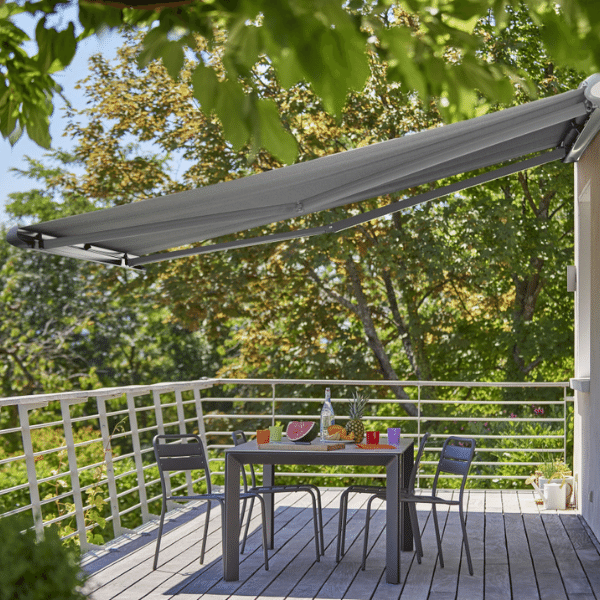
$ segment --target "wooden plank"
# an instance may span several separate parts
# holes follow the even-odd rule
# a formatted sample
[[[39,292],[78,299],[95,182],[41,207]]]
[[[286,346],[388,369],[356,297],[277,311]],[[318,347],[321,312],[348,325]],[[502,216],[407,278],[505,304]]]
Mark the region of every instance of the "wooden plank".
[[[321,584],[315,585],[311,580],[309,573],[317,570],[330,572],[334,568],[337,537],[339,498],[339,492],[335,492],[335,499],[329,504],[333,509],[324,510],[324,531],[326,547],[326,554],[321,559],[321,563],[316,563],[314,555],[305,548],[292,559],[288,557],[287,563],[277,564],[278,573],[263,591],[262,595],[270,599],[284,599],[289,595],[305,597],[313,597],[327,577],[327,572],[321,580]],[[352,543],[356,524],[360,525],[360,518],[355,518],[368,498],[364,495],[357,494],[350,497],[348,505],[348,520],[347,537],[348,543]]]
[[[510,512],[504,516],[505,522],[506,540],[508,551],[510,577],[512,584],[512,596],[513,600],[535,600],[539,598],[538,588],[536,583],[535,574],[523,523],[522,515]]]
[[[541,600],[563,600],[567,598],[559,571],[543,525],[541,515],[531,514],[523,514],[523,520],[529,544],[529,550],[532,560]]]
[[[372,597],[377,587],[381,581],[385,582],[386,543],[385,536],[385,505],[375,515],[371,522],[369,538],[369,545],[365,572],[360,569],[360,561],[358,565],[358,571],[351,584],[346,591],[343,598],[364,600]],[[406,561],[411,559],[411,552],[403,552],[401,556],[401,567],[405,569]],[[360,560],[362,559],[362,539],[359,538]],[[394,586],[386,583],[389,587],[402,588],[398,585]],[[352,563],[356,565],[356,558]],[[389,595],[388,600],[393,596]]]
[[[528,542],[521,512],[521,503],[518,494],[511,490],[502,493],[504,515],[505,521],[506,538],[513,600],[535,600],[540,598],[535,576],[532,559],[528,549]]]
[[[143,528],[149,535],[136,535],[115,545],[119,551],[89,554],[84,561],[98,589],[91,594],[91,600],[246,600],[267,598],[271,600],[313,600],[317,598],[345,598],[353,600],[450,600],[469,600],[502,596],[516,600],[589,600],[600,597],[600,555],[582,519],[574,513],[540,511],[529,490],[488,491],[472,490],[467,495],[467,527],[475,572],[475,576],[469,576],[464,552],[458,554],[461,532],[456,509],[440,511],[446,566],[440,570],[436,559],[437,549],[429,505],[418,505],[425,555],[419,566],[413,553],[402,552],[402,584],[390,585],[385,582],[385,504],[375,510],[372,519],[366,572],[360,571],[366,495],[358,494],[350,498],[348,516],[347,553],[338,565],[335,560],[340,489],[323,490],[323,512],[327,555],[318,564],[315,559],[310,498],[301,494],[277,495],[277,548],[270,552],[271,570],[264,572],[260,533],[260,512],[254,511],[248,553],[241,556],[240,581],[223,583],[220,511],[216,506],[212,511],[205,568],[198,565],[204,511],[178,511],[169,531],[164,534],[159,569],[152,571],[156,525],[148,524]]]
[[[503,510],[501,490],[487,490],[486,495],[485,536],[484,540],[485,548],[485,570],[484,591],[486,600],[503,600],[511,596],[510,578]]]
[[[449,509],[445,525],[441,532],[442,538],[442,548],[444,560],[444,568],[439,568],[435,571],[430,591],[429,597],[438,600],[443,600],[446,598],[455,598],[457,592],[460,569],[462,548],[462,530],[459,515],[458,506],[453,506]],[[454,490],[453,494],[448,494],[447,499],[458,499],[458,491]]]
[[[295,563],[296,558],[304,551],[310,552],[312,562],[316,561],[314,546],[312,515],[312,509],[305,515],[299,514],[285,526],[284,533],[275,550],[269,551],[269,571],[260,568],[236,582],[226,582],[222,580],[208,589],[201,580],[187,585],[182,591],[186,593],[194,592],[206,594],[209,598],[214,595],[220,596],[234,594],[246,596],[260,596],[264,589],[269,586],[281,570],[287,566],[290,562]],[[262,561],[262,550],[259,545],[254,551],[253,556],[257,556]],[[243,568],[246,572],[246,562]],[[321,557],[322,562],[325,557]]]
[[[436,571],[439,567],[437,557],[437,546],[433,521],[430,505],[418,505],[420,509],[427,508],[427,519],[423,518],[423,510],[418,512],[419,523],[422,530],[422,543],[424,555],[421,564],[419,565],[414,554],[410,563],[405,567],[403,562],[402,575],[404,585],[401,591],[402,597],[414,600],[427,600],[430,587]],[[399,597],[398,591],[392,590],[390,585],[383,579],[378,586],[373,600],[388,600]],[[438,511],[438,517],[440,529],[444,529],[449,507],[439,506]]]
[[[582,517],[576,514],[567,515],[562,514],[560,518],[580,562],[581,566],[596,597],[600,597],[600,555],[594,541],[590,536],[582,521]]]
[[[483,598],[485,565],[484,560],[485,552],[484,543],[485,521],[485,490],[470,490],[467,501],[467,533],[469,541],[474,573],[472,577],[469,573],[464,550],[458,584],[457,600],[473,600],[477,598]]]
[[[197,578],[199,572],[203,572],[205,579],[222,576],[221,521],[220,508],[214,506],[211,512],[211,520],[207,542],[204,567],[200,567],[198,561],[202,536],[203,518],[190,521],[163,534],[161,542],[161,551],[159,555],[159,565],[157,571],[152,571],[152,564],[155,546],[154,541],[118,563],[118,569],[110,569],[112,597],[116,597],[120,594],[128,594],[127,589],[135,585],[139,595],[143,590],[150,591],[152,587],[172,577],[174,572],[185,572],[184,583],[194,574]],[[276,521],[276,525],[283,528],[294,515],[289,511],[300,508],[303,512],[306,508],[306,502],[297,494],[289,503],[293,506],[283,506],[278,515],[280,522]],[[260,530],[260,511],[255,511],[252,518],[251,531]],[[109,574],[101,572],[94,575],[94,580],[103,579]],[[253,536],[249,536],[248,543],[251,549],[253,542]],[[103,595],[95,594],[95,598],[101,599]],[[155,539],[156,531],[152,537]]]
[[[542,518],[556,561],[562,577],[565,589],[569,598],[575,594],[580,594],[589,595],[593,598],[593,593],[584,571],[562,523],[560,516],[556,514],[543,515]]]
[[[386,520],[386,502],[377,501],[372,504],[376,510],[371,515],[369,538],[369,548],[377,547],[384,558],[378,562],[376,554],[367,557],[367,569],[363,573],[360,569],[364,539],[364,527],[366,515],[366,507],[360,511],[358,518],[363,526],[359,535],[355,536],[353,542],[341,561],[334,569],[316,596],[316,598],[344,598],[358,574],[364,575],[357,582],[357,587],[367,596],[353,596],[356,597],[370,597],[374,590],[385,569],[386,551],[385,536],[384,532]],[[367,501],[370,496],[366,495]]]

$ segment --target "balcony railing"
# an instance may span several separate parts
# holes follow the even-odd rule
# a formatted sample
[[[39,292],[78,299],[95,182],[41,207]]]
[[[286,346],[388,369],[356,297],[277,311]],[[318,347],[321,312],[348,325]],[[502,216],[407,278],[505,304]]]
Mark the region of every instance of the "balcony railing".
[[[325,386],[331,387],[338,422],[344,423],[350,388],[368,389],[372,397],[364,420],[367,430],[401,425],[404,436],[416,438],[417,444],[425,430],[433,431],[430,451],[421,465],[420,484],[426,486],[436,460],[434,452],[448,435],[466,435],[477,438],[478,448],[470,479],[474,486],[518,486],[543,456],[567,460],[572,409],[568,382],[534,383],[420,382],[305,380],[240,380],[204,379],[193,381],[134,386],[0,399],[0,517],[22,514],[41,536],[44,526],[58,524],[64,538],[76,540],[84,551],[153,519],[160,509],[160,484],[150,441],[156,433],[198,432],[206,442],[216,482],[223,473],[223,451],[231,445],[230,431],[243,428],[248,434],[279,421],[283,424],[295,419],[317,420]],[[348,479],[384,477],[381,473],[349,471],[292,471],[278,471],[278,477],[320,478],[316,481],[344,485]],[[173,490],[187,488],[191,493],[192,479],[177,477],[172,482]],[[410,400],[392,399],[394,386],[409,394]],[[416,408],[416,416],[407,416],[401,405],[408,402]]]

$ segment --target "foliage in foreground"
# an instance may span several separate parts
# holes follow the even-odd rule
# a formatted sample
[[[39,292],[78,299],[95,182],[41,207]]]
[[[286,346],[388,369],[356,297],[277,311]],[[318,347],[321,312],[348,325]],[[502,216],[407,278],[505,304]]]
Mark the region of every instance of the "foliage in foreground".
[[[447,118],[468,117],[480,108],[482,97],[472,92],[477,86],[489,103],[509,100],[512,80],[529,75],[513,65],[483,61],[479,53],[480,38],[474,26],[479,19],[491,16],[497,38],[508,28],[505,7],[517,8],[522,0],[496,0],[490,3],[466,2],[462,0],[410,0],[400,3],[388,0],[342,2],[338,0],[290,0],[281,3],[268,0],[193,2],[189,1],[133,2],[79,0],[72,16],[65,12],[67,0],[6,1],[0,4],[0,36],[3,41],[0,59],[0,132],[14,143],[25,130],[30,138],[46,148],[50,145],[49,120],[53,110],[53,96],[61,91],[53,75],[70,65],[81,39],[106,32],[106,28],[137,29],[146,33],[136,60],[143,66],[158,58],[176,81],[184,68],[186,52],[195,52],[198,35],[212,45],[219,41],[213,26],[222,26],[229,34],[223,53],[223,74],[219,77],[200,59],[192,74],[194,94],[206,116],[216,114],[223,125],[225,137],[237,150],[249,143],[257,153],[262,147],[285,162],[293,162],[299,148],[272,100],[264,97],[259,86],[241,82],[265,56],[285,89],[304,83],[310,86],[327,112],[339,116],[351,93],[362,89],[369,77],[368,52],[389,63],[389,80],[416,91],[425,104],[435,97],[444,97]],[[593,2],[566,0],[558,4],[544,0],[529,0],[527,4],[554,61],[565,65],[574,60],[589,74],[600,69],[600,14]],[[35,41],[32,45],[18,17],[30,13],[35,21]],[[389,27],[398,11],[410,11],[411,24]],[[449,66],[446,60],[449,54],[459,58]],[[411,28],[417,26],[420,35],[413,35]]]
[[[82,600],[87,597],[80,591],[85,579],[78,561],[78,555],[70,548],[63,544],[55,527],[44,528],[44,539],[36,542],[36,532],[30,528],[23,531],[24,523],[12,516],[0,519],[0,593],[0,600]]]

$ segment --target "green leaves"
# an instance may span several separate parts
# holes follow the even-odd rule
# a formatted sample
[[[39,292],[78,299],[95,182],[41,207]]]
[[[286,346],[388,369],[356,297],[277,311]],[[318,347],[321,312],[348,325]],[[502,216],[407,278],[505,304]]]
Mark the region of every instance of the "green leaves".
[[[23,129],[41,145],[49,146],[48,125],[37,113],[50,117],[52,96],[58,88],[50,75],[71,63],[79,39],[116,27],[148,29],[138,63],[143,66],[160,59],[176,81],[185,65],[186,52],[195,49],[196,36],[204,37],[209,47],[225,34],[227,38],[221,59],[225,71],[217,78],[202,69],[195,74],[195,94],[205,107],[212,106],[234,148],[260,145],[287,163],[297,153],[295,142],[276,121],[282,118],[260,104],[258,90],[240,87],[240,78],[246,78],[265,59],[276,72],[281,85],[287,89],[300,83],[309,84],[328,113],[339,118],[351,93],[362,90],[370,76],[368,57],[369,51],[388,62],[388,75],[406,90],[416,91],[424,102],[444,97],[442,111],[447,120],[465,119],[481,111],[484,100],[489,104],[506,101],[513,84],[526,74],[512,67],[497,68],[480,53],[481,39],[474,30],[478,20],[493,14],[493,36],[501,33],[520,4],[519,0],[497,0],[484,6],[476,0],[409,0],[407,13],[388,0],[368,3],[333,0],[288,0],[202,1],[157,11],[117,8],[95,2],[79,1],[79,24],[84,28],[76,40],[73,22],[64,27],[48,26],[48,17],[57,13],[64,1],[41,0],[23,5],[13,0],[0,5],[0,35],[3,41],[0,57],[0,125],[2,136],[15,138]],[[566,0],[558,6],[545,0],[533,0],[527,4],[554,61],[565,65],[575,59],[582,70],[600,71],[600,12],[594,4],[583,0]],[[25,36],[10,20],[23,10],[39,16],[36,31],[37,53],[29,55],[24,51]],[[211,102],[201,88],[211,90],[215,97]],[[252,99],[248,102],[240,101],[240,92]]]
[[[291,164],[295,161],[297,154],[297,146],[295,138],[287,131],[282,126],[277,105],[272,100],[259,100],[257,104],[257,111],[259,118],[259,123],[256,129],[260,132],[260,136],[257,146],[270,149],[271,153],[285,163]]]
[[[232,143],[234,150],[239,150],[248,140],[250,133],[248,126],[248,100],[240,83],[230,80],[220,81],[214,70],[199,64],[193,72],[191,80],[195,97],[199,100],[202,111],[208,116],[213,112],[220,118],[225,136]]]
[[[75,54],[77,44],[73,22],[69,24],[66,29],[59,31],[52,28],[46,29],[46,18],[42,18],[38,23],[36,29],[36,39],[39,51],[37,58],[41,72],[49,72],[58,71],[63,69],[70,64]]]

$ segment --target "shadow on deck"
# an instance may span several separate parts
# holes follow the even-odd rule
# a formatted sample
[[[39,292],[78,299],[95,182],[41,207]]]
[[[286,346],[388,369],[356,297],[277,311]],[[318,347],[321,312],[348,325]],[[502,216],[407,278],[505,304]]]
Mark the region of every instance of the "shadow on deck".
[[[240,581],[226,583],[222,578],[220,509],[214,504],[204,566],[198,565],[205,505],[170,512],[163,536],[157,571],[152,571],[157,525],[154,521],[83,557],[82,564],[90,577],[88,585],[93,600],[190,599],[217,600],[255,598],[390,600],[398,598],[430,600],[461,599],[585,600],[600,599],[600,545],[576,511],[544,511],[536,504],[531,491],[471,491],[468,495],[467,526],[475,573],[470,577],[460,545],[460,525],[457,510],[439,511],[442,530],[445,568],[439,566],[432,520],[426,506],[419,513],[425,556],[419,566],[412,552],[402,552],[402,584],[392,585],[385,582],[385,504],[380,505],[371,522],[370,545],[366,571],[360,571],[366,496],[358,495],[351,498],[348,511],[347,552],[339,564],[335,562],[337,523],[340,489],[323,489],[323,512],[326,553],[318,563],[315,559],[310,503],[307,494],[278,495],[275,516],[275,548],[269,551],[270,571],[264,571],[260,537],[259,511],[255,509],[253,531],[240,562]]]

